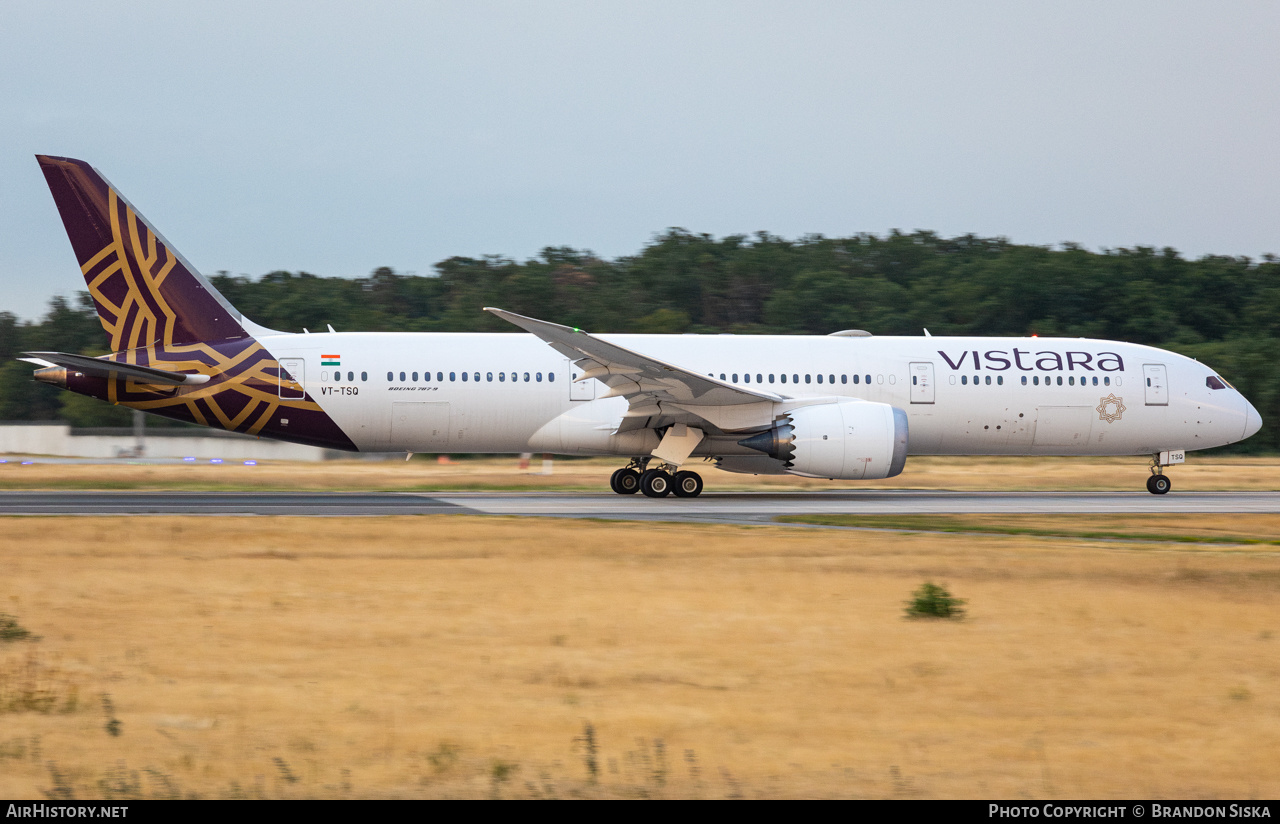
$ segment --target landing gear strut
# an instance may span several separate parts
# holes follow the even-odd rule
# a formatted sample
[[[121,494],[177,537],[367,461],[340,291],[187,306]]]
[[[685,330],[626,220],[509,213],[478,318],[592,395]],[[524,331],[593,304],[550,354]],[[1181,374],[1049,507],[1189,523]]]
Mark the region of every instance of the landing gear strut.
[[[1151,474],[1146,483],[1146,487],[1149,492],[1153,494],[1160,495],[1167,494],[1171,488],[1171,481],[1169,477],[1163,473],[1163,466],[1159,463],[1158,459],[1153,459],[1151,467]]]

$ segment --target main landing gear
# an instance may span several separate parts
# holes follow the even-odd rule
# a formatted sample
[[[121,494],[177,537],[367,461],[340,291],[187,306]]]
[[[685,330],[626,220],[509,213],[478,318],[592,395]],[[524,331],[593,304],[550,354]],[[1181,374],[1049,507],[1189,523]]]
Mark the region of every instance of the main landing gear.
[[[1171,481],[1169,477],[1163,473],[1163,468],[1158,459],[1153,459],[1151,467],[1151,474],[1147,480],[1146,485],[1147,490],[1153,494],[1160,495],[1167,494],[1171,488]]]
[[[614,472],[610,480],[611,489],[618,494],[633,494],[638,491],[651,498],[661,498],[673,493],[678,497],[693,498],[701,494],[703,487],[703,481],[697,473],[690,471],[682,471],[670,472],[668,465],[664,464],[651,469],[647,468],[649,458],[634,459],[628,466]]]

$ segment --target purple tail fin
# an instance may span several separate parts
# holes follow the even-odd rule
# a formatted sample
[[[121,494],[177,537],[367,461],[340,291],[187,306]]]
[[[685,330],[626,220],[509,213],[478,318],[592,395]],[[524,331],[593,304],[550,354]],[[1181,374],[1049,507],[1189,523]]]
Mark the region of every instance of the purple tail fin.
[[[74,159],[37,155],[102,323],[110,337],[112,351],[124,351],[152,345],[167,345],[233,340],[249,336],[240,315],[195,268],[189,265],[98,171],[85,162]]]

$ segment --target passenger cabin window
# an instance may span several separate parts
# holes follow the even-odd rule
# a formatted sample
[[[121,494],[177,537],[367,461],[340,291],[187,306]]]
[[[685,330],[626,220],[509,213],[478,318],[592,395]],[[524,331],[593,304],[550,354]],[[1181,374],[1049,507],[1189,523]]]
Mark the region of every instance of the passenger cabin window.
[[[1022,377],[1021,375],[1021,382],[1024,386],[1028,384],[1028,380],[1027,376],[1023,375]]]
[[[391,382],[394,378],[393,377],[393,373],[389,371],[387,374],[387,380]]]
[[[367,381],[367,372],[362,371],[361,374],[361,381]],[[349,379],[350,377],[350,372],[349,374]]]
[[[847,384],[848,382],[848,376],[842,373],[841,378],[841,383],[843,384]]]

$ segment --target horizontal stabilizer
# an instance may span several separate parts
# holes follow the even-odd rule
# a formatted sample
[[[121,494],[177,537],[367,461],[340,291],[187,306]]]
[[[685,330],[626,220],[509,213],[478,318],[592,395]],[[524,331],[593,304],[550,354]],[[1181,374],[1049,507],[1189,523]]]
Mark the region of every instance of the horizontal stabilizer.
[[[26,352],[21,360],[43,366],[59,366],[89,375],[101,377],[123,377],[150,384],[171,386],[182,385],[197,385],[209,382],[210,376],[202,374],[189,374],[118,362],[74,354],[54,352]]]

